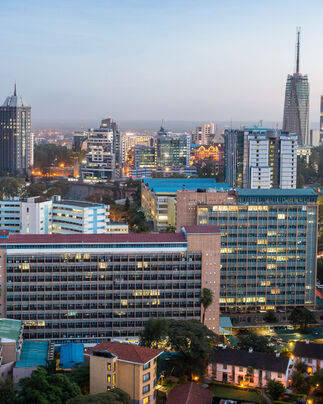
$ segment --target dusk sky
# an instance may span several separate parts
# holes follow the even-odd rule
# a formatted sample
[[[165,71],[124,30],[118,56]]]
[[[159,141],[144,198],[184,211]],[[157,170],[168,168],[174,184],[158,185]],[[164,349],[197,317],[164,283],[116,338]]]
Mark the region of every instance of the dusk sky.
[[[323,2],[319,0],[297,1],[279,0],[65,0],[0,0],[0,103],[13,91],[13,86],[16,79],[18,92],[32,107],[33,122],[80,122],[98,120],[109,114],[117,120],[186,120],[245,121],[249,120],[282,121],[286,74],[294,72],[296,26],[302,26],[300,72],[309,74],[310,90],[310,121],[319,121],[319,99],[323,91],[323,54],[322,50],[323,28]]]

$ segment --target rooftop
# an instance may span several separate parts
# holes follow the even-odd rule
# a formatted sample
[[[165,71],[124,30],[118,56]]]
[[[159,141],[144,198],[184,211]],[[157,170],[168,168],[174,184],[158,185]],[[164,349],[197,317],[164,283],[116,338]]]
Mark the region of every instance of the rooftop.
[[[46,366],[47,362],[46,362],[48,355],[49,341],[43,341],[39,340],[35,341],[31,340],[25,340],[23,343],[20,359],[16,364],[15,367],[31,367]]]
[[[293,353],[295,356],[300,357],[323,360],[323,344],[312,343],[300,342],[296,342],[295,347]]]
[[[60,368],[64,369],[68,369],[73,367],[74,365],[79,364],[84,362],[84,356],[83,354],[84,348],[83,344],[71,343],[67,343],[69,344],[62,345],[60,349],[60,365],[59,363]]]
[[[1,319],[0,320],[0,339],[3,341],[7,340],[18,341],[19,339],[21,329],[22,325],[22,321],[10,319],[3,318]]]
[[[135,345],[134,344],[115,342],[103,342],[87,350],[86,354],[90,355],[95,351],[108,351],[112,353],[117,356],[119,360],[129,362],[140,364],[144,364],[159,356],[163,351]]]
[[[172,243],[185,242],[186,240],[184,233],[125,233],[123,234],[49,234],[45,235],[39,234],[11,234],[7,237],[0,238],[0,244],[76,244],[80,244],[84,243],[89,244],[129,243]]]
[[[213,393],[212,391],[202,387],[201,385],[193,382],[190,382],[183,385],[173,388],[170,392],[167,399],[167,404],[197,404],[195,403],[204,404],[212,404],[213,397]]]
[[[217,226],[213,225],[206,225],[200,226],[196,225],[193,225],[189,226],[184,226],[185,232],[188,234],[219,234],[221,233],[219,228]]]
[[[246,367],[251,366],[256,369],[271,371],[282,373],[286,373],[287,368],[289,363],[289,358],[285,356],[277,356],[273,354],[266,353],[260,352],[250,352],[246,351],[227,348],[225,349],[221,348],[213,351],[211,361],[222,364],[227,364],[237,366]]]
[[[242,189],[238,188],[237,191],[239,197],[313,197],[317,197],[317,193],[312,189],[273,189],[275,188],[269,189]]]
[[[230,189],[230,185],[226,183],[216,183],[216,180],[211,178],[183,178],[169,178],[165,179],[159,178],[148,178],[143,180],[144,184],[146,184],[150,190],[154,190],[155,193],[175,193],[179,190],[192,190],[212,188],[221,189]]]
[[[56,205],[69,205],[83,208],[84,207],[91,207],[89,208],[100,206],[106,206],[102,203],[93,203],[85,201],[66,200],[61,200],[59,201],[53,201],[53,204]]]

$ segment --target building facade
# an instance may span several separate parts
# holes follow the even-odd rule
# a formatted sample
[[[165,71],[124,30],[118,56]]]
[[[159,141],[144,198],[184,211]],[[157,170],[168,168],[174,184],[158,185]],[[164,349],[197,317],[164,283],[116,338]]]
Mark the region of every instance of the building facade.
[[[12,96],[7,97],[0,109],[0,171],[14,174],[17,172],[26,174],[30,171],[33,164],[33,137],[31,133],[31,107],[26,105],[21,97],[17,96],[16,85]]]
[[[292,75],[288,75],[286,85],[284,109],[283,122],[283,130],[288,132],[297,134],[299,145],[309,145],[309,87],[308,76],[300,74],[299,68],[300,30],[297,33],[297,44],[296,67],[296,72]]]
[[[24,335],[30,339],[50,339],[57,344],[67,341],[80,341],[87,343],[102,341],[111,338],[138,339],[148,317],[160,317],[178,319],[201,319],[200,292],[203,287],[211,288],[215,299],[206,312],[205,324],[216,333],[219,328],[220,234],[215,226],[186,227],[181,233],[163,234],[110,234],[86,235],[82,234],[56,235],[2,235],[0,241],[1,309],[1,316],[24,321]]]
[[[181,191],[177,192],[177,229],[184,225],[199,224],[215,225],[219,227],[222,236],[221,247],[221,281],[220,308],[224,312],[279,310],[287,310],[296,306],[315,307],[316,262],[317,212],[317,194],[312,190],[307,189],[285,190],[254,190],[240,189],[236,191],[224,192],[207,192]]]
[[[320,106],[320,143],[323,143],[323,95],[321,95]]]
[[[90,394],[103,393],[113,388],[119,388],[128,393],[134,404],[156,404],[157,370],[157,359],[163,351],[134,345],[115,342],[104,342],[89,349],[86,353],[89,359],[90,369]]]
[[[194,144],[201,145],[205,145],[209,144],[210,140],[210,137],[215,134],[215,127],[214,122],[210,122],[208,123],[203,124],[200,126],[196,127],[195,131],[193,131],[192,136],[192,141]]]
[[[162,126],[160,130],[157,134],[155,141],[155,162],[157,167],[190,167],[190,135],[186,133],[182,134],[175,134],[171,132],[166,132]]]

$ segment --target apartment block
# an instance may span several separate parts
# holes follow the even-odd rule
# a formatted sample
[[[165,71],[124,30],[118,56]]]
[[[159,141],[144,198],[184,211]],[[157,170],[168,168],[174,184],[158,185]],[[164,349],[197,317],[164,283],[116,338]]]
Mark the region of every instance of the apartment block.
[[[154,231],[162,231],[166,230],[168,226],[176,226],[176,199],[177,191],[182,190],[204,190],[210,188],[223,189],[227,189],[229,188],[228,184],[218,183],[218,185],[214,179],[207,178],[207,179],[196,178],[186,179],[169,179],[166,181],[163,179],[154,179],[148,178],[142,181],[141,192],[141,205],[147,219],[153,221],[154,227]]]
[[[212,331],[219,331],[220,249],[221,236],[216,226],[186,226],[181,233],[161,234],[64,234],[40,235],[2,234],[0,238],[0,274],[2,294],[0,298],[1,316],[23,321],[25,336],[30,339],[50,339],[57,344],[66,341],[81,341],[86,344],[112,338],[137,340],[148,317],[163,317],[177,319],[201,319],[200,290],[204,287],[210,288],[214,295],[214,301],[207,311],[205,323]]]
[[[314,190],[307,189],[285,190],[239,189],[235,191],[223,192],[211,192],[177,191],[176,220],[178,229],[186,225],[217,225],[221,232],[221,280],[220,305],[221,311],[230,313],[244,311],[287,310],[296,306],[315,307],[316,257],[317,222],[318,218],[317,203],[318,196]]]
[[[95,394],[108,391],[113,388],[119,388],[128,393],[135,404],[152,404],[156,403],[157,367],[157,359],[163,351],[126,343],[114,342],[103,342],[86,351],[86,355],[89,359],[90,369],[90,394]]]

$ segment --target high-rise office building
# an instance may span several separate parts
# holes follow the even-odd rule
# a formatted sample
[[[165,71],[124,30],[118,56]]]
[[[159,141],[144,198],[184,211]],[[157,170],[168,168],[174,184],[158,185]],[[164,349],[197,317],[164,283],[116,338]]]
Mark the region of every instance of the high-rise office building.
[[[210,142],[210,137],[215,134],[215,127],[214,122],[210,122],[208,123],[203,124],[200,126],[196,127],[195,131],[192,132],[192,142],[195,144],[202,145],[206,145]]]
[[[300,39],[300,30],[297,30],[297,37],[296,66],[296,72],[292,75],[288,75],[286,85],[285,98],[283,122],[283,130],[291,133],[295,133],[298,137],[298,141],[300,145],[305,145],[309,144],[309,89],[308,76],[300,73],[299,65]]]
[[[113,152],[115,156],[115,166],[117,171],[118,177],[120,173],[121,155],[121,136],[119,131],[118,124],[114,121],[113,121],[112,117],[107,117],[109,118],[102,119],[100,127],[100,129],[104,129],[111,130],[113,133]]]
[[[16,87],[15,86],[13,95],[7,97],[0,109],[0,171],[14,174],[15,172],[26,173],[30,170],[33,164],[33,137],[31,133],[31,107],[26,105],[21,97],[17,96]]]
[[[175,134],[171,132],[166,132],[162,126],[159,131],[155,140],[155,156],[156,166],[161,167],[190,167],[190,135],[186,133],[182,134]]]
[[[90,343],[95,343],[112,338],[138,339],[147,320],[152,317],[201,320],[202,314],[200,299],[201,289],[206,287],[212,290],[214,297],[213,302],[206,312],[205,325],[217,333],[219,328],[220,233],[216,226],[186,226],[181,233],[165,234],[124,234],[22,235],[18,234],[12,235],[0,234],[0,284],[2,292],[0,298],[0,316],[24,321],[24,330],[26,338],[51,339],[56,343],[74,340]]]
[[[182,226],[195,224],[202,225],[214,225],[219,227],[221,234],[221,280],[220,309],[225,312],[253,311],[274,309],[285,311],[296,306],[315,308],[316,259],[317,243],[318,197],[316,191],[309,189],[239,189],[235,191],[215,192],[177,191],[176,224],[178,230]]]
[[[225,172],[226,180],[231,186],[235,187],[267,189],[272,188],[292,189],[296,188],[297,178],[297,148],[298,144],[296,135],[287,133],[273,129],[262,127],[245,127],[244,130],[226,130],[225,133]]]

